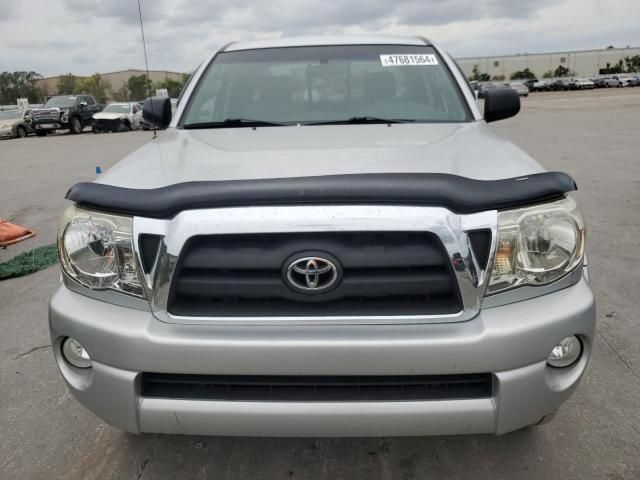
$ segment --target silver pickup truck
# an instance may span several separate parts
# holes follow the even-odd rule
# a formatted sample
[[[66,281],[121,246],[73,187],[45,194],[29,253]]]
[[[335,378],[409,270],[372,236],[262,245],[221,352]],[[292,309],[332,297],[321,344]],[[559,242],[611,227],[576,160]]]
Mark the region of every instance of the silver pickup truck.
[[[63,277],[50,303],[50,331],[57,364],[74,398],[107,422],[130,432],[276,436],[379,436],[504,433],[545,421],[569,398],[585,372],[593,341],[596,310],[585,263],[585,221],[570,194],[577,186],[566,173],[547,172],[524,152],[491,130],[487,123],[515,115],[521,107],[516,91],[504,87],[487,90],[481,115],[469,85],[451,57],[427,39],[384,36],[341,37],[337,35],[231,43],[219,49],[195,71],[173,115],[169,98],[151,97],[144,106],[144,119],[167,129],[93,182],[72,185],[57,237]]]

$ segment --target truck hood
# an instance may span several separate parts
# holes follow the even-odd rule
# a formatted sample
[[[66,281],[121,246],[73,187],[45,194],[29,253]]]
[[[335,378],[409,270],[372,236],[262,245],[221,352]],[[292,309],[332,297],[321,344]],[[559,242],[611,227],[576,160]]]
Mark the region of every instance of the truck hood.
[[[103,119],[106,120],[115,120],[128,117],[126,116],[128,115],[124,113],[110,112],[101,112],[94,114],[93,117],[95,120],[99,120]]]
[[[98,178],[97,182],[122,187],[144,189],[157,188],[189,181],[239,180],[367,173],[447,173],[482,180],[502,179],[542,172],[543,168],[524,152],[480,121],[458,124],[405,124],[306,126],[186,130],[171,128],[160,133],[158,137],[131,154]]]

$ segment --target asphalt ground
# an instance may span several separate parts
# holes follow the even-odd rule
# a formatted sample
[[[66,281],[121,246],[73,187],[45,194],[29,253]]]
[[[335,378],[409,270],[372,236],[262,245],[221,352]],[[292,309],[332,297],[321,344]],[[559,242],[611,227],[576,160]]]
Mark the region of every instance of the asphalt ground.
[[[532,94],[524,102],[518,117],[494,124],[497,130],[523,148],[549,169],[566,171],[575,177],[580,188],[576,195],[588,224],[588,264],[598,303],[598,328],[592,360],[580,387],[551,423],[501,436],[345,439],[289,439],[201,437],[153,435],[133,436],[105,424],[70,397],[53,361],[47,327],[47,301],[58,283],[58,267],[0,283],[0,479],[148,479],[183,478],[246,479],[514,479],[640,479],[640,322],[636,305],[640,292],[640,88],[579,92]],[[25,250],[54,242],[57,220],[65,205],[64,194],[73,182],[95,179],[95,166],[106,169],[151,138],[149,131],[95,135],[91,133],[0,141],[0,216],[37,230],[38,237],[0,252],[0,263]]]

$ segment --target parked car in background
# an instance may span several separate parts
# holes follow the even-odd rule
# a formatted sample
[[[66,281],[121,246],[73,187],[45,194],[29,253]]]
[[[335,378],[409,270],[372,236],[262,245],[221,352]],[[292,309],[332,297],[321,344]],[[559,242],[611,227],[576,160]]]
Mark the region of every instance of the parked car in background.
[[[494,83],[490,82],[479,82],[478,85],[477,92],[478,98],[484,98],[487,90],[492,89],[497,87],[498,86]]]
[[[31,125],[37,136],[43,136],[50,132],[54,132],[59,129],[69,129],[71,133],[76,134],[81,133],[85,126],[91,125],[93,121],[92,116],[101,110],[94,97],[90,95],[66,95],[64,96],[55,96],[50,98],[42,108],[31,108]]]
[[[17,109],[0,111],[0,138],[23,138],[34,131],[28,121],[29,119],[29,110],[21,109]]]
[[[550,89],[550,84],[553,83],[549,80],[538,80],[532,84],[530,90],[534,92],[547,91],[551,90]]]
[[[479,82],[476,80],[471,80],[470,79],[469,84],[477,99],[478,90],[478,86]]]
[[[524,83],[515,81],[517,82],[511,82],[504,85],[510,88],[511,88],[517,92],[519,96],[527,97],[529,93],[529,89]]]
[[[560,78],[555,80],[551,83],[550,88],[553,91],[564,91],[569,90],[569,85],[571,80],[567,78]]]
[[[584,78],[575,78],[570,81],[569,86],[570,90],[592,89],[595,87],[594,82],[588,79]]]
[[[624,83],[620,80],[618,76],[612,76],[608,77],[603,78],[603,87],[607,88],[614,87],[623,87]]]
[[[530,91],[532,91],[533,86],[538,80],[534,78],[535,79],[527,79],[521,80],[517,79],[511,80],[514,81],[519,82],[525,85],[529,90]]]
[[[637,76],[629,75],[621,75],[618,77],[621,82],[623,82],[624,86],[631,87],[638,86],[640,82],[640,81]]]
[[[140,121],[142,117],[142,110],[137,102],[124,102],[122,103],[112,103],[108,105],[100,112],[93,115],[93,121],[92,130],[96,133],[108,131],[114,132],[117,131],[126,131],[140,129]]]

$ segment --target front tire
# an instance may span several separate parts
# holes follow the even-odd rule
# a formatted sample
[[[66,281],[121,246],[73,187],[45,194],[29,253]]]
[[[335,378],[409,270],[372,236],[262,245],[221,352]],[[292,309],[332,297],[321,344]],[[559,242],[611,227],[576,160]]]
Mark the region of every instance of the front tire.
[[[82,123],[79,118],[75,117],[73,119],[72,117],[70,131],[73,134],[78,134],[82,133],[83,128]]]
[[[18,126],[16,130],[16,134],[18,138],[24,138],[27,136],[27,132],[24,126],[19,125],[21,126]]]
[[[121,119],[117,129],[111,131],[116,132],[124,132],[129,131],[132,129],[130,124],[128,120],[126,119]]]

